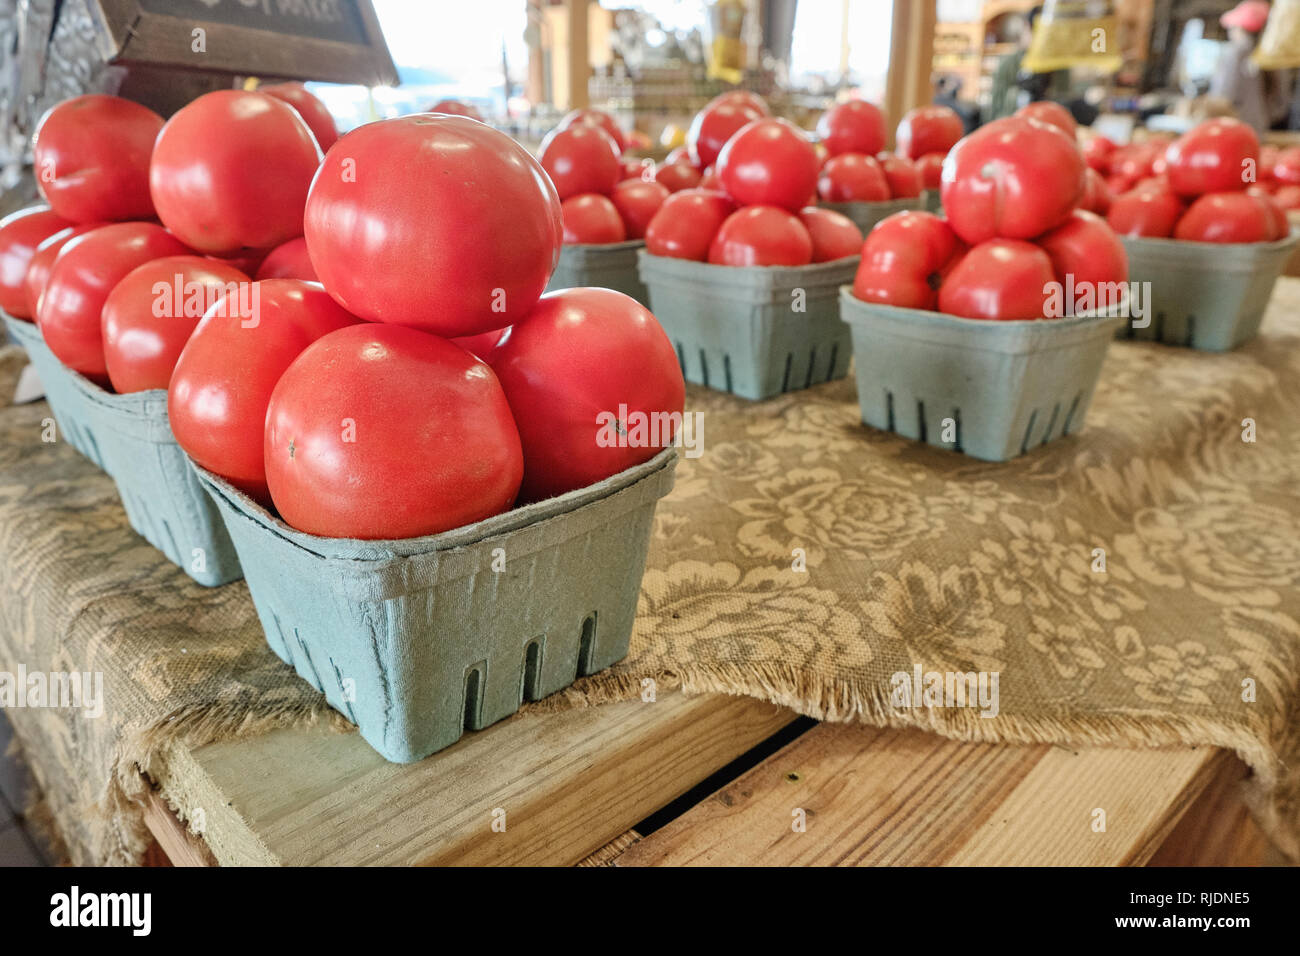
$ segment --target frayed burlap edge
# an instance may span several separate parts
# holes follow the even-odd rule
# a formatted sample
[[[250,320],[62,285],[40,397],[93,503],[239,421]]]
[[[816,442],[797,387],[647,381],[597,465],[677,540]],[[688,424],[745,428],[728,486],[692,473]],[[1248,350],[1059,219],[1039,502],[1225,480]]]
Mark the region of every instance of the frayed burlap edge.
[[[1244,728],[1209,719],[1171,716],[1157,711],[1082,715],[1006,715],[990,721],[969,708],[896,708],[891,704],[887,687],[875,686],[865,688],[843,679],[804,671],[786,663],[721,663],[678,667],[655,674],[597,674],[530,706],[526,713],[543,713],[632,699],[640,695],[644,677],[653,677],[659,691],[677,688],[688,694],[718,693],[762,699],[820,721],[857,722],[880,727],[912,727],[960,741],[1018,745],[1048,744],[1072,747],[1215,747],[1234,751],[1254,771],[1243,791],[1248,809],[1267,837],[1293,862],[1300,862],[1300,767],[1287,767],[1278,751]]]

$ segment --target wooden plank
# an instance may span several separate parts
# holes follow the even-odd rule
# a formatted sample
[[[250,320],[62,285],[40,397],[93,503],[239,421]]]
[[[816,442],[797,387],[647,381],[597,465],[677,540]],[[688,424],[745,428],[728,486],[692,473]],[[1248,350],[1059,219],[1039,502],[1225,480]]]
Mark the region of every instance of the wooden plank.
[[[577,863],[795,719],[792,712],[751,698],[716,695],[693,697],[668,692],[652,703],[631,701],[553,714],[518,717],[462,739],[458,744],[423,761],[405,766],[386,763],[354,733],[336,733],[322,727],[276,731],[256,738],[228,740],[192,750],[179,746],[166,756],[155,777],[172,804],[204,811],[204,838],[219,864],[501,864],[568,865]],[[493,830],[504,814],[505,832]]]
[[[577,864],[580,867],[599,867],[612,865],[614,860],[635,843],[641,839],[641,834],[634,829],[625,832]]]
[[[887,71],[884,108],[887,122],[887,142],[891,149],[894,144],[894,130],[904,114],[914,107],[930,103],[933,97],[931,79],[934,51],[934,37],[937,24],[937,0],[895,0],[892,15],[889,64]]]
[[[1115,864],[1144,862],[1228,757],[1216,750],[1087,750],[960,743],[917,731],[826,724],[816,727],[667,826],[645,837],[617,858],[616,865],[758,865]],[[1106,810],[1106,832],[1092,831],[1093,809]],[[805,831],[795,832],[796,814],[802,814]]]
[[[146,853],[146,865],[165,865],[193,867],[210,867],[218,864],[202,840],[189,832],[162,798],[155,791],[150,791],[146,798],[144,814],[145,821],[167,862],[157,860],[152,853]]]
[[[1243,798],[1243,782],[1250,772],[1242,761],[1235,758],[1224,762],[1222,770],[1178,822],[1148,862],[1148,866],[1246,866],[1285,865],[1285,860],[1264,834],[1250,814]]]

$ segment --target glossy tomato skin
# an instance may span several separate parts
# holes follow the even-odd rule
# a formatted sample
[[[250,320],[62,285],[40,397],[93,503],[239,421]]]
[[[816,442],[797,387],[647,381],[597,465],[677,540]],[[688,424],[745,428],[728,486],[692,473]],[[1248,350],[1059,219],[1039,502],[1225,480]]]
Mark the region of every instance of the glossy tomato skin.
[[[245,272],[201,256],[172,256],[152,260],[136,267],[114,286],[104,303],[101,318],[107,372],[114,390],[121,394],[167,388],[178,357],[209,306],[230,292],[238,294],[238,287],[251,281]]]
[[[37,126],[33,154],[37,185],[55,213],[71,222],[80,223],[152,219],[155,213],[149,185],[150,162],[156,138],[163,125],[162,117],[142,105],[114,96],[90,94],[63,101],[46,112]]]
[[[617,185],[611,194],[611,199],[623,221],[627,239],[643,239],[650,222],[671,194],[668,188],[656,182],[643,182],[639,180],[628,180]]]
[[[946,154],[930,153],[922,156],[915,164],[922,178],[924,188],[936,190],[941,188],[942,170],[943,164]]]
[[[1015,115],[1025,118],[1033,119],[1056,128],[1060,130],[1073,140],[1077,131],[1077,123],[1072,113],[1064,106],[1051,100],[1042,100],[1029,103],[1019,109]]]
[[[1300,185],[1287,184],[1279,187],[1273,195],[1274,201],[1278,207],[1286,211],[1290,211],[1300,209]]]
[[[443,99],[430,106],[426,112],[460,116],[484,122],[483,116],[475,106],[453,99]]]
[[[101,325],[101,315],[105,299],[116,284],[137,266],[157,258],[187,254],[192,251],[160,226],[152,223],[129,222],[106,225],[83,234],[68,242],[56,257],[41,298],[38,322],[46,343],[63,364],[101,386],[109,386]]]
[[[731,214],[721,225],[710,246],[708,261],[713,264],[731,266],[795,266],[806,265],[812,261],[813,248],[811,236],[799,218],[783,209],[773,206],[746,206]]]
[[[40,299],[57,255],[68,242],[80,235],[98,228],[106,223],[90,223],[68,227],[48,237],[38,245],[29,263],[24,281],[26,308],[26,314],[31,321],[35,322],[39,313]]]
[[[763,118],[767,113],[741,100],[722,100],[718,98],[696,114],[686,135],[686,145],[694,165],[701,170],[714,166],[723,148],[731,137],[751,122]]]
[[[1272,177],[1278,182],[1287,185],[1300,185],[1300,145],[1280,150],[1276,155],[1271,166]]]
[[[1106,182],[1096,170],[1090,167],[1085,171],[1086,182],[1084,195],[1080,202],[1080,208],[1105,216],[1109,209],[1113,198],[1109,187]]]
[[[333,117],[323,102],[298,81],[258,86],[258,91],[277,98],[287,103],[297,111],[315,137],[323,154],[338,140],[338,131]]]
[[[150,188],[158,216],[171,232],[195,249],[209,255],[232,256],[246,249],[269,249],[303,233],[303,204],[322,155],[315,138],[297,111],[287,103],[268,94],[221,89],[199,97],[172,116],[159,134],[150,171]]]
[[[817,183],[817,194],[823,202],[845,202],[856,201],[869,202],[886,201],[891,198],[890,184],[881,163],[874,157],[856,153],[845,153],[829,159],[820,171]]]
[[[561,200],[584,193],[608,194],[622,176],[620,152],[614,140],[598,126],[582,123],[577,123],[567,128],[554,130],[544,139],[539,152],[539,161],[553,182]]]
[[[1089,139],[1082,149],[1087,165],[1099,173],[1104,175],[1108,173],[1112,156],[1118,147],[1115,142],[1102,135],[1096,135]]]
[[[1186,208],[1184,203],[1168,189],[1142,188],[1123,193],[1113,199],[1107,213],[1107,221],[1118,235],[1134,237],[1166,238],[1173,235],[1174,228]]]
[[[944,211],[958,236],[974,245],[995,237],[1030,239],[1060,224],[1077,204],[1085,189],[1085,162],[1075,143],[1058,129],[1021,117],[1008,117],[989,123],[960,141],[944,160],[941,194]]]
[[[1100,299],[1101,285],[1127,282],[1129,277],[1127,252],[1115,232],[1104,219],[1094,213],[1076,209],[1065,223],[1038,239],[1037,243],[1049,256],[1057,281],[1068,286],[1067,277],[1072,276],[1075,289],[1089,284]]]
[[[32,259],[41,243],[51,236],[70,228],[72,224],[51,211],[48,206],[42,205],[17,211],[0,220],[0,308],[13,317],[30,320],[32,316],[28,304],[26,277]]]
[[[604,244],[622,242],[628,237],[617,208],[609,198],[603,195],[588,193],[567,198],[562,204],[563,240],[565,244]]]
[[[1245,176],[1248,168],[1253,173],[1257,167],[1260,147],[1257,135],[1249,125],[1233,118],[1223,117],[1203,122],[1190,130],[1168,147],[1164,155],[1170,184],[1175,193],[1187,197],[1202,195],[1208,193],[1244,190],[1249,184]]]
[[[271,251],[262,261],[256,271],[255,278],[259,280],[274,278],[291,278],[316,282],[318,278],[312,265],[306,243],[305,237],[297,237],[282,244]]]
[[[655,182],[672,192],[698,187],[702,177],[701,173],[687,162],[665,163],[656,168],[655,177]]]
[[[892,199],[913,198],[920,196],[924,186],[920,171],[913,162],[900,156],[882,155],[878,161],[888,184],[890,195]]]
[[[854,280],[853,295],[864,301],[918,309],[935,310],[938,299],[938,289],[944,275],[964,249],[946,220],[928,212],[906,211],[894,214],[879,222],[867,236],[861,251],[862,259]]]
[[[601,110],[586,108],[571,111],[560,122],[556,128],[563,130],[577,124],[583,124],[600,128],[607,133],[616,146],[619,154],[623,153],[627,147],[626,137],[621,128],[611,115]]]
[[[713,240],[722,224],[735,210],[735,205],[724,193],[702,189],[692,189],[671,194],[651,220],[646,232],[647,251],[654,255],[705,262]]]
[[[943,281],[939,291],[939,309],[945,313],[967,318],[990,320],[1030,320],[1043,318],[1046,305],[1046,287],[1055,281],[1051,260],[1045,251],[1032,243],[1011,239],[995,239],[975,245],[955,263]]]
[[[1266,197],[1253,196],[1241,190],[1205,194],[1191,203],[1175,227],[1174,238],[1189,241],[1220,243],[1250,243],[1270,241],[1278,237],[1276,220],[1269,206],[1272,202]]]
[[[454,338],[449,340],[455,343],[477,357],[490,364],[497,348],[508,332],[509,328],[492,331],[471,336]]]
[[[419,114],[365,125],[345,135],[324,162],[308,197],[304,230],[311,261],[324,286],[344,308],[365,319],[419,327],[447,337],[475,334],[512,324],[532,307],[556,266],[562,239],[561,204],[549,177],[524,148],[491,127],[466,118]],[[369,173],[351,182],[343,180],[345,157]]]
[[[715,96],[705,108],[724,103],[736,103],[748,106],[763,116],[770,115],[770,109],[766,100],[759,94],[745,90],[730,90]]]
[[[766,118],[752,122],[727,141],[717,161],[718,178],[727,194],[740,205],[772,205],[794,212],[802,208],[815,190],[818,177],[818,159],[811,143],[803,132],[784,120]]]
[[[523,456],[509,404],[493,369],[464,349],[435,335],[400,326],[364,323],[329,333],[304,349],[279,379],[267,408],[264,453],[269,494],[284,521],[302,532],[325,537],[373,540],[421,537],[471,524],[511,508],[523,473]]]
[[[901,156],[915,161],[928,154],[944,155],[964,136],[964,125],[959,115],[949,107],[938,105],[928,105],[915,108],[906,113],[898,126],[895,139],[897,152]]]
[[[255,283],[257,315],[251,314],[252,296],[243,302],[226,299],[204,316],[181,352],[168,388],[168,415],[173,434],[186,453],[202,467],[223,477],[258,501],[269,505],[263,454],[266,413],[271,394],[284,371],[307,346],[328,333],[361,321],[344,310],[317,284],[293,279],[272,279]]]
[[[582,288],[554,292],[542,297],[531,314],[514,327],[493,356],[493,365],[509,400],[521,437],[525,464],[521,501],[541,500],[587,486],[654,457],[664,445],[654,438],[674,439],[667,429],[654,436],[643,426],[637,442],[637,419],[652,423],[651,415],[683,412],[685,387],[676,353],[654,315],[630,297],[608,289]],[[627,440],[609,441],[617,420]]]
[[[832,157],[846,153],[862,153],[873,157],[885,148],[885,122],[883,114],[875,105],[860,99],[853,99],[835,105],[825,112],[817,124],[817,134]]]
[[[863,244],[862,232],[850,218],[832,210],[810,206],[800,211],[799,218],[808,232],[812,243],[811,262],[818,263],[859,255]]]

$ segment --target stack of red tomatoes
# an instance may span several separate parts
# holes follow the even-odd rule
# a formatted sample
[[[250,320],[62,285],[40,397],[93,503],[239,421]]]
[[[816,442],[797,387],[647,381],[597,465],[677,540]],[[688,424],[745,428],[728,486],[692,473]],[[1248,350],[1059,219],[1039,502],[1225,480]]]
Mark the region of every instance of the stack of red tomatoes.
[[[1112,201],[1106,218],[1121,235],[1222,243],[1250,243],[1272,241],[1285,237],[1289,231],[1286,213],[1258,180],[1261,175],[1261,149],[1253,128],[1233,118],[1217,118],[1201,123],[1167,146],[1151,163],[1150,173]],[[1278,167],[1275,162],[1265,175],[1275,180]]]
[[[928,105],[911,109],[899,123],[895,134],[896,148],[898,155],[913,162],[921,176],[923,189],[939,190],[943,160],[951,149],[963,136],[964,126],[960,116],[951,108],[940,105]]]
[[[996,120],[959,141],[945,159],[941,194],[946,219],[924,212],[900,212],[880,222],[866,239],[853,291],[860,300],[942,312],[971,319],[1028,320],[1049,316],[1048,302],[1054,291],[1091,289],[1095,303],[1097,291],[1128,280],[1127,258],[1121,242],[1102,218],[1079,207],[1086,191],[1085,161],[1071,134],[1058,126],[1027,115]],[[1060,314],[1070,314],[1075,300],[1069,300]]]
[[[639,160],[623,158],[626,139],[614,119],[600,110],[585,109],[572,111],[543,141],[539,156],[541,164],[554,184],[562,204],[563,240],[564,244],[607,244],[643,238],[650,220],[670,194],[670,187],[646,176],[647,169]]]
[[[1300,145],[1283,149],[1269,145],[1262,145],[1260,153],[1259,181],[1258,187],[1270,194],[1273,200],[1279,207],[1288,212],[1300,210]]]
[[[647,249],[651,254],[731,266],[800,266],[858,255],[862,240],[861,232],[847,217],[812,205],[819,171],[818,156],[808,136],[787,121],[757,114],[757,109],[745,101],[721,99],[697,116],[687,140],[702,162],[712,158],[712,148],[718,147],[715,166],[718,189],[691,188],[670,195],[651,221],[646,232]],[[743,119],[744,123],[734,130],[730,127]]]
[[[560,202],[550,178],[521,145],[480,122],[460,116],[422,114],[374,123],[350,132],[323,156],[303,108],[266,93],[230,90],[203,95],[167,120],[115,97],[83,97],[55,107],[38,130],[35,152],[40,182],[51,207],[10,219],[0,231],[0,270],[5,308],[27,301],[29,280],[36,283],[38,325],[63,364],[121,392],[167,387],[169,420],[177,441],[197,463],[269,506],[300,531],[335,537],[398,538],[435,533],[601,480],[653,456],[673,435],[652,429],[645,442],[603,441],[610,414],[627,435],[627,418],[681,415],[685,389],[675,353],[653,316],[633,299],[605,289],[574,289],[542,297],[561,245]],[[56,242],[64,243],[39,277],[37,260]],[[276,277],[249,279],[270,264]]]
[[[880,202],[920,196],[925,184],[922,172],[906,155],[895,155],[885,152],[885,118],[878,108],[865,100],[853,99],[834,105],[819,120],[817,132],[826,156],[816,183],[818,197],[824,202]],[[919,147],[928,149],[930,144],[921,143]]]

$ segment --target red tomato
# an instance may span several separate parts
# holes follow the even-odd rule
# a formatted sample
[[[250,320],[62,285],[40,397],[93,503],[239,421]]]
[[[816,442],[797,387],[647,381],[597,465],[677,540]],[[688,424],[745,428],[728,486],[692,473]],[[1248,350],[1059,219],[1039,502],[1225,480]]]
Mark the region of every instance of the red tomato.
[[[998,320],[1027,320],[1043,318],[1048,284],[1055,282],[1051,260],[1045,251],[1032,243],[1013,239],[993,239],[974,246],[954,264],[939,290],[939,309],[948,314],[975,319]]]
[[[365,319],[419,327],[447,337],[475,334],[512,324],[532,307],[554,270],[562,239],[560,203],[550,179],[524,148],[491,127],[466,118],[418,114],[365,125],[345,135],[321,167],[306,204],[305,233],[312,263],[326,289],[348,310]],[[346,161],[367,172],[348,182]],[[604,138],[608,150],[608,137],[590,127],[573,127]]]
[[[1033,119],[1061,130],[1073,141],[1076,135],[1077,123],[1072,114],[1065,106],[1052,101],[1045,100],[1032,102],[1019,109],[1015,115],[1029,119]]]
[[[719,179],[728,195],[740,205],[771,205],[797,212],[814,192],[818,177],[817,155],[806,135],[787,121],[767,118],[754,121],[728,140],[718,159],[717,168]]]
[[[672,192],[698,187],[702,177],[700,172],[686,162],[681,162],[673,164],[665,163],[658,167],[655,174],[655,181]]]
[[[232,257],[212,256],[205,256],[210,260],[234,268],[248,276],[254,275],[260,268],[262,264],[269,254],[268,250],[250,250],[245,254]]]
[[[686,137],[686,144],[693,163],[698,169],[704,169],[715,165],[722,150],[730,138],[751,122],[762,118],[767,114],[742,101],[716,99],[695,115]]]
[[[101,327],[101,314],[105,300],[115,285],[137,266],[157,258],[187,254],[192,252],[162,227],[152,223],[131,222],[106,225],[88,232],[67,243],[55,260],[41,298],[38,322],[46,343],[64,365],[102,386],[109,385]]]
[[[567,129],[576,124],[582,124],[599,128],[605,131],[617,147],[617,153],[621,155],[627,148],[626,138],[621,128],[612,116],[604,111],[589,108],[574,110],[567,114],[558,124],[557,129]]]
[[[707,261],[711,244],[722,224],[735,209],[734,204],[724,193],[701,189],[692,189],[670,194],[648,225],[646,232],[647,251],[654,255],[700,261]]]
[[[1155,162],[1158,158],[1162,158],[1166,148],[1163,143],[1149,141],[1117,147],[1111,154],[1108,169],[1109,175],[1123,177],[1132,183],[1152,174]]]
[[[859,255],[863,244],[862,232],[850,218],[832,210],[809,206],[800,211],[799,218],[808,232],[812,243],[811,261],[818,263]]]
[[[499,346],[510,329],[506,328],[478,334],[473,336],[460,337],[449,339],[484,361],[490,364],[498,346]]]
[[[1105,216],[1109,209],[1112,199],[1109,187],[1106,182],[1096,170],[1090,167],[1086,171],[1086,182],[1084,195],[1080,203],[1080,208]]]
[[[1287,211],[1300,209],[1300,185],[1292,185],[1288,184],[1281,187],[1274,193],[1272,198],[1278,207]]]
[[[1291,231],[1290,222],[1286,212],[1281,205],[1276,202],[1272,196],[1265,195],[1259,198],[1272,222],[1273,228],[1272,239],[1277,240],[1287,237]]]
[[[822,169],[817,182],[817,193],[823,202],[843,202],[858,201],[869,202],[886,201],[891,198],[890,183],[882,166],[874,157],[856,153],[846,153],[830,158]]]
[[[847,153],[860,153],[873,156],[885,148],[885,119],[879,108],[865,100],[852,99],[833,106],[823,114],[817,125],[817,134],[831,157]]]
[[[47,111],[38,123],[33,151],[34,169],[39,189],[55,213],[72,222],[83,223],[154,218],[155,212],[149,184],[150,161],[156,139],[163,124],[162,117],[142,105],[114,96],[91,94],[67,99]]]
[[[360,324],[328,333],[302,351],[280,377],[267,406],[264,451],[267,482],[275,507],[288,525],[310,534],[334,538],[389,540],[424,536],[468,525],[510,509],[518,492],[524,466],[519,437],[504,391],[490,367],[467,351],[439,337],[415,329],[383,324]]]
[[[564,244],[604,244],[622,242],[627,238],[623,222],[615,205],[607,196],[591,193],[569,197],[562,204],[563,240]]]
[[[853,287],[853,295],[861,300],[909,308],[934,310],[938,300],[938,289],[945,274],[959,256],[962,246],[946,220],[927,212],[907,211],[891,215],[876,225],[868,235],[862,248],[862,260],[857,271]]]
[[[643,239],[649,224],[671,193],[666,187],[656,182],[643,182],[639,180],[629,180],[616,186],[610,197],[623,222],[628,239]]]
[[[118,394],[167,388],[179,355],[207,309],[228,294],[238,295],[240,285],[251,282],[245,272],[200,256],[170,256],[140,264],[115,285],[103,304],[102,323],[104,350],[109,379]]]
[[[1221,243],[1249,243],[1267,241],[1278,238],[1276,217],[1269,208],[1271,201],[1265,197],[1259,197],[1237,190],[1225,192],[1209,193],[1195,200],[1179,220],[1174,231],[1174,238],[1182,240]]]
[[[1184,196],[1196,196],[1208,193],[1242,190],[1249,184],[1245,176],[1248,170],[1254,180],[1259,157],[1259,139],[1250,126],[1234,118],[1222,117],[1200,123],[1169,146],[1165,154],[1169,180],[1174,192]]]
[[[51,211],[48,206],[41,205],[20,210],[0,219],[0,308],[14,318],[28,319],[32,317],[28,304],[26,278],[29,267],[39,245],[51,236],[68,229],[72,224]]]
[[[1271,167],[1273,178],[1280,183],[1290,185],[1300,185],[1300,146],[1283,149],[1278,152]]]
[[[260,93],[222,89],[199,97],[172,116],[158,136],[150,172],[150,187],[159,218],[177,237],[201,252],[228,257],[245,249],[266,249],[303,234],[303,210],[309,186],[322,158],[315,138],[296,110],[280,99]]]
[[[1129,274],[1127,252],[1115,232],[1099,215],[1083,210],[1075,210],[1064,224],[1036,240],[1050,258],[1057,281],[1068,286],[1067,276],[1073,276],[1073,284],[1076,289],[1089,284],[1098,295],[1103,284],[1127,282]]]
[[[1104,175],[1110,171],[1110,161],[1117,148],[1117,144],[1105,136],[1095,135],[1086,142],[1082,149],[1087,166]]]
[[[483,122],[483,117],[479,110],[471,104],[466,104],[454,99],[442,99],[423,112],[460,116]]]
[[[950,108],[942,105],[929,105],[914,108],[905,114],[896,131],[896,148],[899,155],[915,161],[928,154],[945,155],[964,135],[964,125],[959,114]]]
[[[1127,192],[1114,198],[1107,213],[1107,221],[1118,234],[1123,236],[1164,238],[1172,236],[1174,228],[1185,208],[1183,202],[1167,189],[1144,188]]]
[[[673,442],[683,409],[685,389],[677,354],[655,317],[632,298],[608,289],[584,288],[554,292],[542,297],[530,315],[513,327],[494,355],[493,364],[513,411],[523,448],[524,472],[521,501],[541,500],[595,483],[649,459]]]
[[[1274,168],[1282,150],[1276,145],[1264,143],[1260,146],[1258,179],[1261,184],[1270,185],[1275,184]]]
[[[755,110],[761,115],[765,116],[770,114],[770,109],[765,99],[759,94],[744,90],[732,90],[716,95],[704,109],[723,103],[742,104]]]
[[[944,161],[941,195],[944,211],[958,235],[973,245],[995,237],[1030,239],[1062,223],[1081,198],[1085,185],[1084,160],[1075,143],[1058,129],[1024,117],[1008,117],[988,123],[958,143]]]
[[[922,178],[924,188],[928,190],[935,190],[940,189],[943,163],[946,154],[931,153],[922,156],[916,163],[917,168]]]
[[[257,91],[277,98],[287,103],[296,110],[314,135],[322,152],[328,151],[338,137],[337,128],[332,115],[322,101],[307,89],[300,81],[258,86]]]
[[[291,278],[312,281],[319,281],[309,256],[305,237],[297,237],[277,247],[262,261],[255,274],[257,280],[276,278]]]
[[[699,188],[721,192],[725,192],[717,175],[715,166],[711,166],[703,171]]]
[[[80,235],[98,228],[104,224],[87,223],[67,228],[50,236],[38,245],[30,261],[24,282],[25,292],[26,314],[34,322],[39,314],[40,299],[57,256],[68,242]]]
[[[648,161],[631,157],[623,157],[620,161],[620,182],[632,180],[644,180],[644,170],[648,167],[653,171],[654,164],[652,160]]]
[[[690,155],[689,149],[685,146],[679,146],[669,151],[663,162],[664,165],[670,165],[681,162],[694,167],[694,162]]]
[[[578,122],[570,128],[553,130],[543,141],[539,155],[540,162],[554,184],[561,200],[584,193],[608,194],[621,177],[621,167],[618,145],[601,127]]]
[[[728,217],[721,225],[710,246],[708,260],[711,264],[734,266],[770,266],[774,265],[797,266],[812,262],[813,245],[808,230],[797,217],[780,208],[760,205],[743,207]]]
[[[899,156],[884,154],[879,158],[879,164],[888,183],[890,196],[895,199],[920,197],[924,185],[921,174],[916,165],[909,160]]]
[[[264,504],[269,504],[263,454],[264,435],[269,399],[283,372],[308,345],[327,333],[361,321],[341,308],[318,284],[292,279],[269,279],[245,288],[246,299],[226,297],[201,320],[180,355],[168,389],[168,417],[175,439],[193,460]],[[325,386],[333,395],[341,383],[335,382]]]

